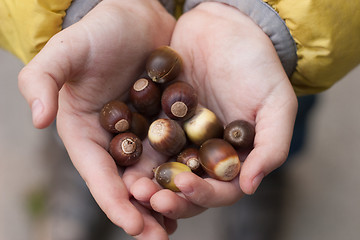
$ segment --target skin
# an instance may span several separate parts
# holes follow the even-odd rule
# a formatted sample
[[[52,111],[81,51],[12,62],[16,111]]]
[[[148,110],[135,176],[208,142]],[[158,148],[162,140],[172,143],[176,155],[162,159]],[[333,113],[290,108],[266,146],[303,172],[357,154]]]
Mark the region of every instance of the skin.
[[[19,88],[32,109],[34,127],[45,128],[56,118],[58,131],[75,166],[87,184],[94,198],[110,220],[138,239],[168,239],[168,235],[176,230],[176,219],[195,216],[208,208],[233,204],[245,194],[253,194],[263,177],[281,165],[285,160],[288,153],[297,106],[296,97],[269,38],[250,19],[234,8],[218,3],[203,3],[181,17],[175,28],[175,21],[156,0],[138,0],[126,1],[104,0],[79,22],[55,35],[42,50],[19,74]],[[101,107],[108,101],[118,97],[125,99],[131,85],[143,71],[145,58],[156,47],[169,44],[180,53],[185,63],[182,78],[198,89],[200,103],[215,112],[225,124],[235,119],[245,119],[256,125],[255,148],[250,152],[240,154],[241,159],[247,157],[239,177],[230,182],[222,182],[212,179],[202,179],[191,173],[180,174],[174,181],[182,192],[178,194],[161,188],[153,181],[152,168],[168,159],[151,148],[147,140],[144,141],[143,155],[137,164],[124,170],[118,169],[107,151],[110,137],[100,126],[98,116]]]
[[[244,119],[256,125],[256,133],[253,151],[238,154],[242,159],[246,158],[241,170],[239,177],[230,182],[221,182],[210,178],[203,179],[191,173],[184,173],[176,177],[175,182],[182,193],[177,194],[167,190],[157,190],[154,182],[145,180],[146,174],[142,174],[146,166],[127,169],[124,175],[124,181],[131,185],[130,191],[137,200],[149,203],[154,210],[172,219],[185,218],[199,214],[207,208],[223,206],[232,204],[238,200],[245,194],[253,194],[256,190],[264,176],[280,166],[287,159],[297,107],[297,100],[289,80],[286,75],[270,40],[258,26],[249,18],[234,8],[218,3],[203,3],[182,16],[176,26],[172,37],[171,46],[179,52],[184,61],[184,71],[180,79],[187,81],[198,89],[200,103],[215,112],[221,119],[226,124],[236,119]],[[148,189],[147,194],[143,194],[144,189]]]

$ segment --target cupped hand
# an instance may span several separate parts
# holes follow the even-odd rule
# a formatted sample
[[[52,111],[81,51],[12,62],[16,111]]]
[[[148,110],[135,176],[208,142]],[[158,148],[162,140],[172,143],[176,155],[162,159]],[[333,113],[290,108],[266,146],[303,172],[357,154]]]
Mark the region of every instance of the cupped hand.
[[[96,201],[112,222],[123,228],[126,232],[132,235],[142,234],[144,240],[149,232],[147,226],[153,229],[161,225],[141,205],[130,203],[130,195],[113,160],[107,151],[111,136],[100,127],[98,118],[100,110],[105,103],[116,98],[125,99],[130,86],[143,71],[146,58],[152,50],[161,45],[169,44],[175,21],[160,4],[157,0],[137,0],[127,1],[103,0],[80,21],[57,34],[50,40],[42,50],[19,74],[19,88],[31,107],[35,127],[44,128],[50,125],[56,117],[58,131],[75,166],[87,184]],[[166,231],[158,229],[158,239],[167,238]]]
[[[201,4],[182,16],[177,23],[172,37],[171,46],[182,56],[184,63],[183,75],[178,79],[190,82],[198,91],[200,103],[215,112],[225,124],[237,119],[244,119],[254,124],[256,132],[253,149],[249,152],[240,154],[240,158],[246,158],[242,165],[239,177],[230,182],[222,182],[209,178],[203,179],[191,173],[183,173],[175,178],[175,182],[182,193],[176,194],[168,190],[161,190],[156,184],[141,173],[143,167],[137,166],[125,173],[125,183],[131,178],[133,183],[131,189],[132,194],[141,201],[149,203],[152,208],[167,217],[175,219],[193,216],[203,211],[207,208],[228,205],[235,202],[245,194],[253,194],[264,177],[284,163],[288,154],[297,108],[297,100],[289,80],[282,66],[270,39],[251,19],[236,9],[224,4],[210,2]]]

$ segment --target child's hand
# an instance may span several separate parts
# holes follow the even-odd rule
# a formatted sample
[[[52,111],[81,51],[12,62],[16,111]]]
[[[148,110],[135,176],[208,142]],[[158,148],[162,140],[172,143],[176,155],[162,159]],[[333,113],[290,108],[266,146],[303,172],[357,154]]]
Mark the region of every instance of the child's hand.
[[[137,0],[127,1],[105,0],[100,3],[80,21],[54,36],[43,49],[22,71],[19,76],[19,88],[31,107],[35,127],[40,128],[47,127],[57,116],[57,123],[58,131],[75,166],[87,184],[96,201],[112,222],[121,227],[128,233],[132,235],[142,234],[139,238],[147,239],[151,232],[149,228],[157,231],[157,239],[167,239],[167,234],[155,218],[137,204],[132,204],[129,199],[130,195],[120,176],[114,161],[107,152],[110,136],[99,126],[99,111],[106,102],[119,97],[125,99],[131,85],[143,71],[146,58],[152,50],[161,45],[169,44],[175,21],[160,4],[157,0],[149,0],[145,1]],[[174,226],[173,222],[167,225]]]
[[[182,193],[176,194],[168,190],[160,190],[153,181],[149,181],[143,170],[146,166],[136,166],[125,171],[124,182],[132,182],[131,191],[136,199],[143,202],[148,202],[154,210],[172,219],[188,217],[195,215],[210,207],[217,207],[231,204],[238,200],[244,193],[249,194],[254,193],[264,176],[278,167],[287,159],[297,107],[297,100],[288,78],[285,73],[270,39],[265,34],[252,20],[236,9],[220,3],[203,3],[180,18],[175,28],[171,43],[172,47],[183,57],[184,65],[184,73],[180,80],[189,81],[198,91],[201,104],[212,110],[222,119],[225,124],[237,119],[244,119],[253,123],[256,127],[254,149],[241,158],[247,157],[241,169],[240,177],[230,182],[222,182],[212,179],[202,179],[190,173],[184,173],[176,178],[175,182]]]

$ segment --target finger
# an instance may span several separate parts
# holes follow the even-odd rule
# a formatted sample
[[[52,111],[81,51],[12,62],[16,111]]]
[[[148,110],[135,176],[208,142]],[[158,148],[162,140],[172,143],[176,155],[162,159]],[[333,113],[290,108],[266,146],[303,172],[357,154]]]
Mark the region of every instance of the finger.
[[[132,184],[130,188],[130,192],[136,200],[142,204],[147,207],[151,207],[149,206],[151,196],[161,189],[161,187],[148,177],[142,177],[134,183]]]
[[[20,91],[30,106],[33,116],[33,123],[35,127],[40,128],[47,127],[55,118],[58,106],[57,107],[58,99],[58,92],[69,76],[71,67],[68,56],[68,41],[62,41],[61,38],[55,35],[27,66],[24,67],[19,74],[18,79],[18,85]]]
[[[41,70],[39,70],[39,67],[28,65],[20,73],[18,79],[18,86],[20,91],[28,103],[31,109],[32,113],[32,117],[33,125],[37,128],[44,128],[50,125],[55,118],[57,110],[58,100],[58,95],[59,87],[53,77],[49,73],[45,73]]]
[[[166,230],[169,235],[173,234],[176,230],[178,225],[177,226],[177,221],[166,217],[164,217],[164,222],[165,228]]]
[[[177,221],[173,219],[168,218],[157,212],[153,211],[151,211],[151,214],[156,220],[163,228],[166,232],[167,234],[171,234],[174,233],[177,227]]]
[[[146,177],[142,177],[131,186],[130,191],[134,198],[144,206],[151,208],[167,217],[171,219],[185,218],[197,215],[205,210],[204,208],[196,206],[192,203],[182,197],[171,191],[167,190],[161,191],[162,188],[156,183],[152,180]]]
[[[289,150],[297,108],[296,98],[291,98],[287,99],[276,99],[268,101],[259,111],[257,115],[256,132],[254,143],[254,148],[247,157],[242,167],[239,178],[241,189],[247,194],[253,194],[256,190],[264,177],[265,176],[283,164],[287,157]],[[283,94],[275,94],[274,95],[280,96]]]
[[[138,235],[143,231],[144,225],[144,221],[140,212],[129,202],[129,194],[125,185],[119,175],[117,167],[114,161],[107,151],[91,137],[100,135],[95,128],[77,127],[76,120],[72,119],[73,125],[66,124],[66,121],[62,121],[58,128],[65,145],[68,151],[70,157],[74,165],[86,183],[92,195],[100,207],[111,221],[125,230],[130,235]],[[64,134],[64,127],[67,129],[66,134]]]
[[[76,39],[79,34],[71,34],[71,31],[77,31],[71,27],[53,36],[39,53],[33,58],[31,62],[24,67],[19,74],[18,79],[18,86],[20,91],[28,103],[32,111],[34,126],[38,128],[45,128],[54,120],[58,107],[58,92],[64,84],[71,76],[71,70],[77,68],[82,65],[81,59],[86,59],[86,54],[88,54],[86,41],[81,41],[82,45],[73,43],[80,42]]]
[[[144,227],[142,232],[136,236],[135,237],[136,239],[141,240],[155,239],[162,240],[168,240],[169,238],[167,233],[165,229],[165,226],[163,217],[159,214],[147,209],[140,205],[137,201],[134,200],[130,202],[132,202],[143,216],[144,218]]]
[[[206,210],[206,208],[196,205],[191,202],[185,198],[180,196],[174,192],[168,189],[164,189],[157,192],[151,197],[150,202],[152,208],[156,211],[160,213],[164,216],[168,218],[173,219],[188,218],[199,214]]]
[[[210,208],[229,205],[233,204],[241,198],[243,194],[238,183],[238,178],[236,178],[230,182],[219,181],[211,178],[204,179],[194,174],[190,173],[181,173],[175,177],[175,183],[188,200],[195,204],[206,208]]]

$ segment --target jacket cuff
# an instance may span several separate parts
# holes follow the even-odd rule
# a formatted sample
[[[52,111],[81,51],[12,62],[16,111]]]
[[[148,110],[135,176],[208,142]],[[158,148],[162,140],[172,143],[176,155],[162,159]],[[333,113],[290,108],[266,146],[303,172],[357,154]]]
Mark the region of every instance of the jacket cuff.
[[[66,16],[64,18],[62,26],[63,28],[64,29],[79,21],[91,10],[99,3],[102,1],[100,0],[73,0],[70,7],[68,8],[66,12]],[[175,9],[175,0],[159,0],[160,3],[166,8],[169,13],[173,14]]]
[[[174,15],[176,6],[176,0],[159,0],[159,1],[170,14]]]
[[[86,14],[98,4],[102,0],[73,0],[70,6],[67,10],[66,12],[66,16],[64,17],[62,26],[63,28],[64,29],[68,27],[82,19]]]
[[[187,0],[184,7],[185,12],[195,7],[199,4],[203,2],[218,2],[230,5],[238,9],[249,17],[268,35],[272,42],[275,48],[286,73],[290,77],[295,70],[297,63],[297,51],[295,42],[290,33],[290,32],[285,23],[275,10],[270,6],[266,3],[261,0]]]

